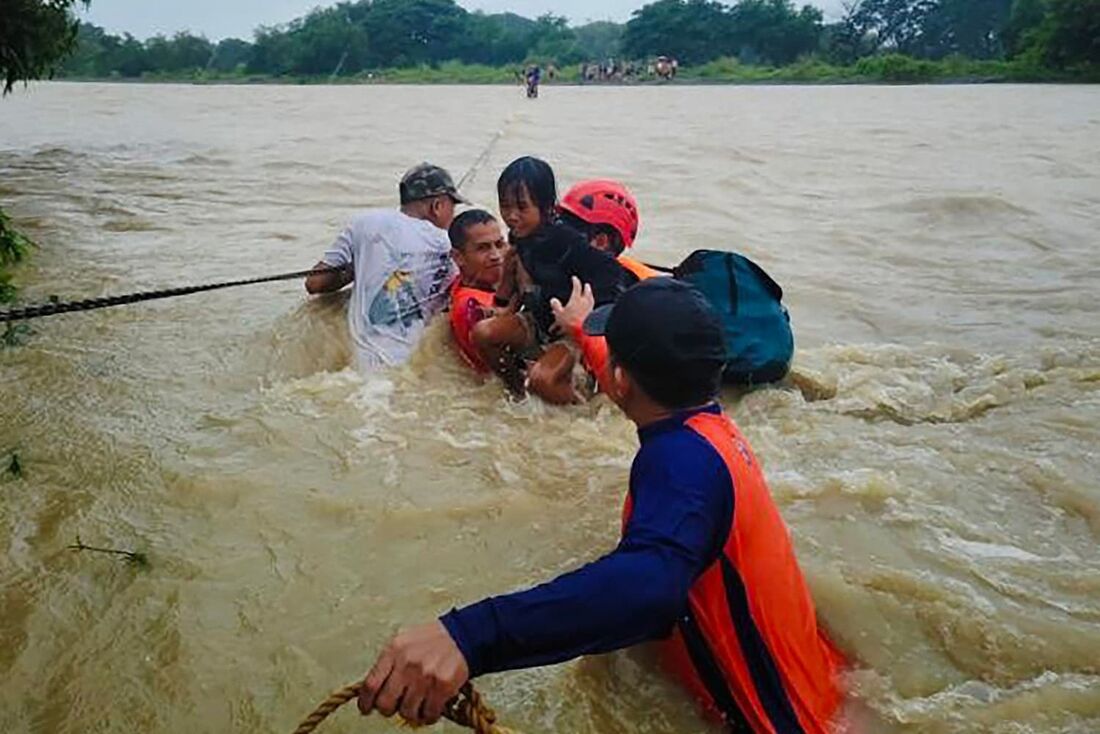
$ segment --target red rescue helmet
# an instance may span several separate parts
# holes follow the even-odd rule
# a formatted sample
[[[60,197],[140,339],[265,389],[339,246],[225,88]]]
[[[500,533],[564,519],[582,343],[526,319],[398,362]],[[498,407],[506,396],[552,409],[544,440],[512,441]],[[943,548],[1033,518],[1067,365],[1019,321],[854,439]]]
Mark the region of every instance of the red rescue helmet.
[[[589,224],[602,224],[609,225],[617,231],[625,247],[631,247],[637,234],[639,225],[639,216],[636,201],[627,187],[617,181],[602,179],[595,179],[581,182],[575,185],[564,195],[559,206],[562,211],[567,212]]]

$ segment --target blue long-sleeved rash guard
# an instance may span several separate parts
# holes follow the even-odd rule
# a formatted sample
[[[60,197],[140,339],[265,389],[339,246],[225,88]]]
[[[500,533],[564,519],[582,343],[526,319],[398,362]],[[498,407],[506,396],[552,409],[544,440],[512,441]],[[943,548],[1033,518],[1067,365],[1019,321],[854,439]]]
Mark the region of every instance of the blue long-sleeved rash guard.
[[[691,416],[703,411],[720,413],[717,404],[673,416],[639,430],[641,446],[631,468],[630,483],[633,510],[620,543],[614,551],[596,561],[532,589],[485,600],[444,615],[441,620],[466,659],[472,677],[491,672],[553,664],[583,655],[607,652],[667,635],[673,623],[686,611],[689,589],[699,575],[717,558],[729,534],[734,510],[732,479],[722,458],[707,440],[683,424]]]

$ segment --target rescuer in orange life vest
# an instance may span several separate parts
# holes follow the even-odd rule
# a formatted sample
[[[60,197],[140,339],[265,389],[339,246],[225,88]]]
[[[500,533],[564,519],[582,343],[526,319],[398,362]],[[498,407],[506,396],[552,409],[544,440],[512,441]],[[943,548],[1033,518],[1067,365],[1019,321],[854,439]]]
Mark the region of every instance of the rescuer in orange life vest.
[[[593,247],[611,255],[640,281],[665,274],[625,254],[625,250],[633,247],[640,225],[639,209],[635,197],[623,183],[609,179],[592,179],[577,183],[564,195],[558,207],[562,221],[582,233]],[[578,342],[582,366],[595,377],[600,391],[607,393],[607,372],[608,352],[605,340],[597,336]]]
[[[575,184],[563,197],[559,205],[559,212],[564,222],[585,234],[591,245],[615,257],[620,264],[641,280],[660,275],[659,271],[624,254],[625,250],[633,247],[640,223],[639,211],[635,198],[627,187],[619,182],[607,179],[592,179]]]
[[[493,296],[503,275],[506,255],[510,249],[497,219],[489,212],[478,208],[463,212],[454,219],[448,231],[452,248],[451,255],[459,270],[459,277],[452,289],[450,311],[451,328],[460,352],[474,370],[485,373],[490,371],[481,353],[473,342],[471,332],[478,322],[493,315]]]
[[[813,602],[796,559],[789,533],[772,499],[759,464],[742,434],[716,402],[726,351],[717,314],[693,287],[671,278],[651,278],[629,289],[613,304],[593,312],[590,292],[576,281],[569,304],[554,303],[557,325],[578,340],[604,334],[611,352],[607,394],[637,426],[641,446],[633,463],[618,547],[600,559],[539,586],[454,609],[430,623],[402,630],[385,646],[366,678],[358,701],[361,712],[398,713],[414,724],[432,724],[466,680],[486,673],[558,663],[582,655],[603,653],[651,640],[661,640],[664,663],[733,730],[767,734],[827,734],[837,720],[842,701],[838,675],[843,660],[818,625]]]

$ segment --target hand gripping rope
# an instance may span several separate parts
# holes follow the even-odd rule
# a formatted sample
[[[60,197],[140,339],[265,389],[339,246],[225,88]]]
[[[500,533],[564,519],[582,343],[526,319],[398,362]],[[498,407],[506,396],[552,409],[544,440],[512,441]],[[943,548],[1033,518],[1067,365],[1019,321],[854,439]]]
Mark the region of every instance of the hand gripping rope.
[[[467,682],[460,690],[459,695],[447,703],[444,712],[444,717],[457,724],[471,729],[478,734],[515,734],[514,731],[496,724],[496,714],[484,701],[471,683]],[[310,734],[319,724],[339,707],[357,697],[363,684],[359,682],[340,689],[334,692],[323,702],[294,730],[294,734]]]

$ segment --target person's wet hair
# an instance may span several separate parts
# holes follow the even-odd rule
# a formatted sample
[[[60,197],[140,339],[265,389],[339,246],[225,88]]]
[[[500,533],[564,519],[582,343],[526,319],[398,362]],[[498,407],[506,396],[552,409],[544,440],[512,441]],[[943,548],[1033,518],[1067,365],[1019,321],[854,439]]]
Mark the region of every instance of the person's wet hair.
[[[475,226],[496,221],[495,217],[488,211],[481,209],[472,209],[464,212],[455,217],[448,230],[448,234],[452,248],[461,250],[465,247],[469,228]]]
[[[562,211],[559,216],[562,222],[583,235],[590,242],[597,234],[606,234],[611,244],[611,254],[617,257],[624,252],[625,246],[619,233],[613,226],[606,224],[590,224],[569,211]]]
[[[500,199],[517,199],[521,190],[526,190],[529,198],[541,213],[544,224],[556,219],[557,194],[555,176],[549,164],[539,158],[525,156],[515,160],[504,169],[497,182],[497,192]]]

